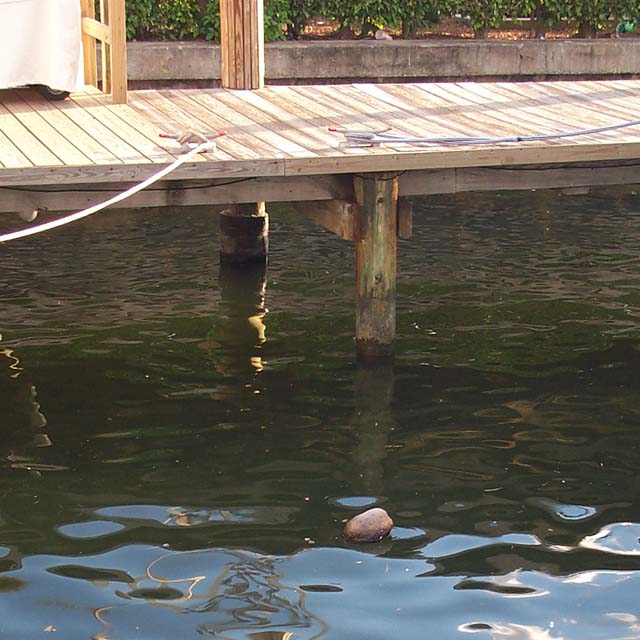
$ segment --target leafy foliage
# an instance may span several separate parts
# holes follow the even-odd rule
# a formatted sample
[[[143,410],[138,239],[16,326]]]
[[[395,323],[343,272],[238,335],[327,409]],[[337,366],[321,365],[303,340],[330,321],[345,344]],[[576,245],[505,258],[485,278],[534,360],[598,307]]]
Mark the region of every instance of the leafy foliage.
[[[201,9],[197,0],[131,0],[126,3],[127,17],[127,35],[129,39],[156,39],[173,40],[200,37],[203,31]]]
[[[606,26],[616,20],[620,20],[626,16],[633,17],[638,13],[638,3],[630,0],[583,0],[579,2],[568,2],[560,0],[544,0],[542,4],[552,23],[567,20],[573,21],[580,27],[590,27],[593,32]]]
[[[220,41],[220,15],[219,0],[126,0],[127,22],[127,38],[132,39],[147,39],[170,40],[202,38],[208,40]],[[283,27],[289,20],[291,0],[265,0],[265,39],[270,41],[285,39]]]
[[[379,28],[399,29],[406,38],[414,35],[418,29],[434,25],[441,17],[460,16],[467,18],[478,34],[489,28],[501,27],[506,19],[532,16],[549,26],[568,22],[577,26],[582,34],[592,34],[596,31],[626,17],[636,17],[640,11],[637,0],[265,0],[265,40],[280,40],[301,33],[309,19],[322,17],[335,21],[340,30],[365,36]],[[127,0],[127,34],[130,39],[182,39],[203,38],[207,40],[219,40],[220,32],[219,0]]]

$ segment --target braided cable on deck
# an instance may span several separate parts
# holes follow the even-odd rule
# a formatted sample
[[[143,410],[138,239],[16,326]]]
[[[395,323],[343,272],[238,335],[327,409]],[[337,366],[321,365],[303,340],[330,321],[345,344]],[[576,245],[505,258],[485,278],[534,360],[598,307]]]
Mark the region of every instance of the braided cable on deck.
[[[389,129],[378,131],[359,131],[331,127],[330,131],[343,134],[348,145],[355,146],[367,146],[385,144],[421,144],[444,145],[482,145],[515,142],[523,142],[540,141],[566,138],[589,135],[640,125],[640,119],[637,119],[599,127],[587,129],[583,129],[554,133],[507,136],[501,137],[468,136],[452,137],[427,137],[400,135],[389,133]]]

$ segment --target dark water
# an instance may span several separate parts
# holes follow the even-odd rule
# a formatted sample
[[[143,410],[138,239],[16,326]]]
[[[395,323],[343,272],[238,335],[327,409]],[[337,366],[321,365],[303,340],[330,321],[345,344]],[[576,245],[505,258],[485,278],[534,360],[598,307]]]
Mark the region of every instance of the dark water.
[[[110,213],[45,236],[1,247],[0,316],[0,637],[19,638],[186,640],[200,638],[267,640],[460,638],[534,640],[640,638],[640,197],[630,192],[605,191],[573,198],[549,192],[451,197],[416,201],[416,234],[400,246],[398,356],[394,368],[358,369],[353,360],[353,248],[280,208],[272,207],[271,263],[266,284],[260,271],[240,279],[217,268],[216,216],[203,210]],[[339,536],[343,520],[374,503],[386,507],[397,522],[390,539],[373,547],[349,547]]]

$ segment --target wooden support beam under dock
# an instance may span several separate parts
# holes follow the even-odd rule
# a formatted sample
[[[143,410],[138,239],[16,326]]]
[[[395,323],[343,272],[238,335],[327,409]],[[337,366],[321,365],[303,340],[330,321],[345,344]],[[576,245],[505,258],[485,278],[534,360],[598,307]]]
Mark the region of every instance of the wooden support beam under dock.
[[[203,204],[239,205],[249,203],[325,201],[310,217],[355,244],[358,269],[357,338],[362,354],[388,352],[395,332],[395,245],[398,234],[410,236],[411,214],[404,196],[479,190],[588,187],[594,185],[640,183],[640,126],[610,127],[636,120],[640,80],[617,81],[502,83],[455,83],[268,87],[253,92],[227,89],[153,90],[129,92],[129,104],[116,104],[91,86],[65,101],[50,103],[29,89],[0,91],[0,212],[26,212],[45,207],[51,212],[80,209],[110,198],[117,191],[150,177],[179,157],[181,151],[176,142],[159,137],[161,133],[226,131],[214,151],[194,157],[161,182],[120,205],[131,207]],[[440,137],[480,136],[525,138],[534,135],[589,129],[588,135],[533,141],[522,140],[493,144],[409,144],[397,142],[367,147],[345,145],[343,136],[329,127],[368,131],[390,128],[399,136]],[[13,216],[5,224],[16,226]]]

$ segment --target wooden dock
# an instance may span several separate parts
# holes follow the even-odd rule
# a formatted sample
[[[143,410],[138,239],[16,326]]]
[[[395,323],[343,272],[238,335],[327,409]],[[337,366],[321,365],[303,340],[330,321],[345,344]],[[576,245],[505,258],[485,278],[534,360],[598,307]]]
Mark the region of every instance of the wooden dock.
[[[211,89],[131,91],[129,105],[116,105],[92,87],[62,102],[49,102],[30,90],[0,91],[0,187],[40,187],[99,186],[140,181],[175,159],[178,150],[158,134],[188,130],[225,131],[214,154],[204,154],[172,174],[170,182],[189,180],[224,181],[247,179],[217,193],[187,194],[180,202],[251,202],[261,193],[261,200],[312,200],[347,196],[349,174],[385,171],[407,172],[401,177],[400,194],[449,192],[460,190],[567,186],[614,181],[633,182],[638,178],[633,166],[598,174],[584,165],[626,164],[640,157],[640,126],[562,140],[470,146],[387,145],[368,148],[341,147],[342,136],[328,130],[331,125],[355,130],[392,127],[394,133],[419,136],[524,135],[599,127],[639,118],[640,81],[407,84],[270,87],[256,91]],[[7,211],[25,206],[6,189],[0,201],[0,210]],[[156,192],[153,198],[137,197],[136,205],[175,202],[175,191],[165,198]],[[69,193],[63,210],[85,202],[81,197],[76,203]],[[540,177],[540,164],[558,168]],[[525,170],[518,172],[495,171],[508,166]]]
[[[591,81],[581,82],[499,83],[370,84],[326,86],[274,86],[254,91],[222,89],[150,90],[129,92],[129,104],[116,104],[92,87],[61,102],[48,102],[30,89],[0,91],[0,211],[70,211],[95,204],[154,174],[180,156],[176,143],[159,137],[163,133],[224,131],[215,152],[198,155],[152,189],[140,193],[120,205],[129,207],[228,204],[231,216],[238,216],[242,203],[305,202],[304,213],[346,239],[355,240],[356,268],[356,343],[359,356],[390,354],[395,336],[395,293],[397,236],[410,233],[410,216],[403,196],[477,190],[588,187],[594,185],[640,183],[640,125],[570,138],[477,145],[391,144],[369,147],[345,147],[343,136],[328,129],[333,126],[351,130],[379,130],[390,126],[396,135],[452,137],[467,136],[509,137],[549,134],[611,126],[639,118],[640,81]]]

